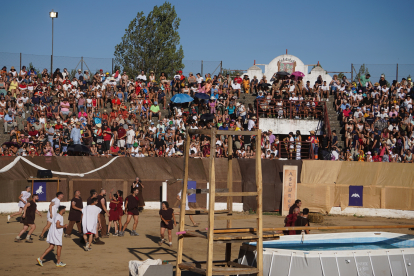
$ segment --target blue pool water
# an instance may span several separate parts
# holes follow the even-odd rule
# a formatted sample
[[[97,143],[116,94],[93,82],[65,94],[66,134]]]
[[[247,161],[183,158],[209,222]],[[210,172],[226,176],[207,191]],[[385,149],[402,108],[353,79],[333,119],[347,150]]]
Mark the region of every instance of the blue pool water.
[[[291,250],[314,251],[326,251],[364,250],[390,249],[407,248],[414,247],[414,243],[413,236],[408,235],[396,238],[378,237],[366,237],[346,238],[336,239],[306,240],[306,235],[303,244],[300,240],[296,241],[271,241],[262,243],[264,248],[284,249]],[[250,244],[255,245],[255,242]]]

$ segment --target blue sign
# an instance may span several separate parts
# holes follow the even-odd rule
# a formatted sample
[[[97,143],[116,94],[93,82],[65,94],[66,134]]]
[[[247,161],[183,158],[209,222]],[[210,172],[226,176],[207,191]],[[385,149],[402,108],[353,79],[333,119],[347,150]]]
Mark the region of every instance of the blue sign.
[[[188,202],[191,203],[196,203],[196,194],[190,194],[192,195],[188,195]],[[196,181],[188,181],[188,184],[187,189],[196,189]]]
[[[363,186],[349,186],[349,206],[357,206],[362,207],[363,205]]]
[[[37,194],[39,197],[39,201],[46,201],[46,182],[36,181],[35,181],[33,185],[33,189],[32,192],[33,194]]]

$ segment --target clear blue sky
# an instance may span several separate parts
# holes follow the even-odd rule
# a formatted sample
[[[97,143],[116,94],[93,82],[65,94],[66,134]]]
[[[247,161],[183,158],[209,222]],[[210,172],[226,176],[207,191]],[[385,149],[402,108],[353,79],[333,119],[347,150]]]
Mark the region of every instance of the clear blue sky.
[[[321,63],[324,68],[330,71],[350,71],[350,63],[385,64],[414,64],[414,55],[412,51],[414,43],[414,1],[361,0],[357,1],[273,1],[199,1],[182,0],[171,2],[175,7],[181,22],[179,30],[186,60],[223,61],[223,67],[234,69],[246,69],[252,65],[254,59],[258,63],[268,63],[275,57],[284,53],[288,49],[289,53],[298,57],[306,64]],[[56,56],[113,57],[114,46],[119,43],[129,22],[142,10],[146,15],[156,5],[160,5],[165,1],[91,1],[87,0],[57,1],[42,0],[38,1],[2,1],[2,20],[0,52],[23,53],[51,55],[51,20],[48,13],[53,9],[59,12],[59,18],[55,19],[55,41],[54,52]]]

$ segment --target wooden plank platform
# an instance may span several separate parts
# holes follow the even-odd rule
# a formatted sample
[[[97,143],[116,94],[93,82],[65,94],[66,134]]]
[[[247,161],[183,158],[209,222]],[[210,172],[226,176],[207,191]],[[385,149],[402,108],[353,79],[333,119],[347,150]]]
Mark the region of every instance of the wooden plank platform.
[[[215,196],[217,197],[220,196],[225,196],[223,197],[232,196],[242,196],[240,197],[249,196],[257,196],[258,194],[258,192],[216,192]]]
[[[225,266],[217,266],[221,264],[214,262],[212,269],[212,275],[228,275],[251,274],[256,274],[260,271],[257,268],[232,262],[228,262],[221,265],[227,265]],[[206,268],[204,263],[197,263],[183,262],[178,265],[181,270],[188,270],[202,275],[206,275]]]
[[[259,238],[258,237],[255,233],[235,233],[231,234],[215,234],[212,240],[216,243],[240,243],[248,241],[255,241]],[[207,232],[197,231],[186,231],[186,233],[180,235],[180,236],[185,237],[196,237],[205,239],[209,238]],[[264,232],[263,234],[263,238],[267,240],[272,240],[279,239],[279,237],[284,235],[282,233],[274,232]]]

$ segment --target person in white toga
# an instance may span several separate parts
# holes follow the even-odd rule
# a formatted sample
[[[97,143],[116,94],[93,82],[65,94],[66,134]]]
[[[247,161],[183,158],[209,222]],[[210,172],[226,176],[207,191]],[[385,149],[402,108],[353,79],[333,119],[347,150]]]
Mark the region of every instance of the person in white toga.
[[[67,224],[64,224],[63,213],[64,215],[67,206],[59,206],[56,213],[53,216],[53,221],[50,228],[47,238],[47,242],[49,243],[49,246],[40,258],[37,258],[37,261],[40,266],[43,266],[43,260],[47,254],[53,250],[56,245],[57,247],[57,260],[56,267],[63,267],[67,264],[62,263],[60,257],[61,259],[62,241],[63,233],[63,229],[67,228]]]
[[[96,206],[98,202],[98,198],[92,198],[91,200],[91,204],[82,209],[82,214],[83,214],[82,218],[83,234],[84,232],[83,237],[85,241],[86,245],[85,246],[85,251],[90,251],[91,249],[92,242],[93,236],[97,234],[98,232],[98,224],[100,221],[100,212],[103,210],[97,206]],[[89,236],[89,241],[88,238],[88,234]]]
[[[39,237],[40,240],[44,240],[44,236],[45,232],[49,229],[53,222],[53,218],[55,214],[56,216],[59,206],[60,208],[60,203],[64,196],[62,192],[58,192],[57,194],[56,192],[56,197],[53,199],[52,200],[49,206],[48,212],[47,215],[47,223],[43,230],[42,231],[41,235]]]

